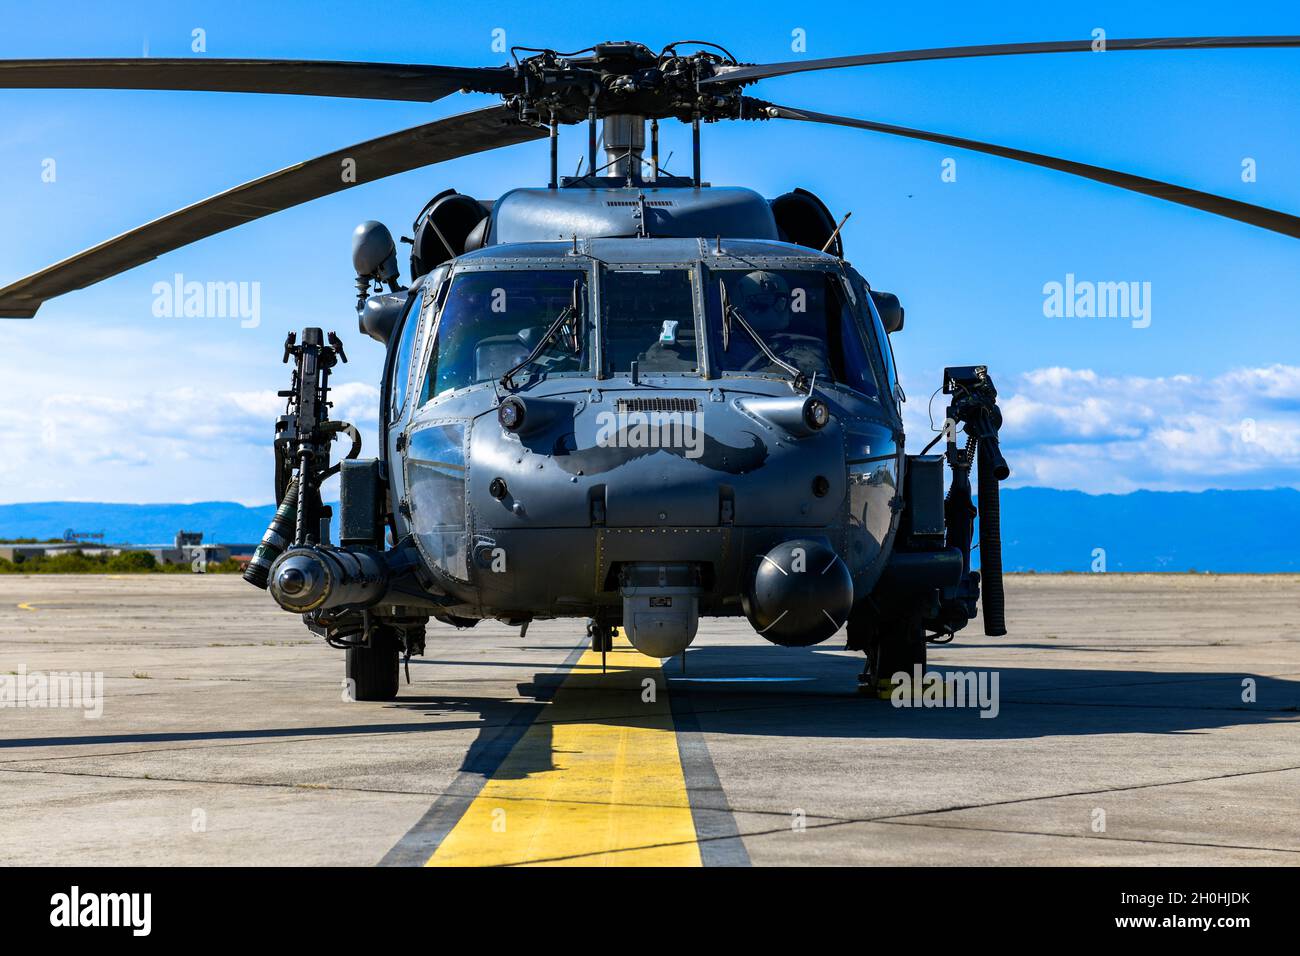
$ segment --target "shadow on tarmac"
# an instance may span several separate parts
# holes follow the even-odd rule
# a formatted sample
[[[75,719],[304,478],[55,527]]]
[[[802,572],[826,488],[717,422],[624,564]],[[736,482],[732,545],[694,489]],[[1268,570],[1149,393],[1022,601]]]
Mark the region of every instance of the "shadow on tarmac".
[[[679,658],[663,662],[659,691],[665,678],[680,732],[684,719],[703,734],[733,734],[798,738],[995,740],[1114,734],[1192,734],[1216,728],[1276,722],[1300,722],[1300,682],[1245,673],[963,667],[946,648],[933,651],[929,671],[974,673],[990,691],[997,677],[997,717],[980,717],[980,707],[901,707],[857,693],[861,656],[830,652],[825,647],[800,649],[769,646],[711,645],[690,650],[684,674]],[[548,704],[562,683],[567,700],[582,696],[581,721],[630,726],[649,720],[641,703],[641,672],[602,675],[598,669],[582,668],[563,674],[540,674],[518,686],[520,700],[436,696],[400,698],[395,707],[428,714],[461,711],[478,715],[485,724],[461,769],[473,773],[493,774],[504,754],[532,725],[534,734],[549,732]],[[1254,703],[1244,702],[1245,680],[1253,681]],[[530,773],[554,769],[550,762],[525,768]],[[551,748],[529,747],[530,752],[547,755]],[[502,736],[507,723],[516,729]]]
[[[605,674],[593,667],[571,667],[563,673],[538,673],[518,685],[518,700],[459,695],[401,696],[383,708],[411,714],[411,721],[225,730],[0,739],[0,751],[38,747],[436,732],[476,728],[478,736],[467,752],[461,770],[491,775],[525,732],[549,733],[549,705],[562,683],[571,720],[629,726],[651,719],[641,699],[644,677],[656,674],[661,695],[665,678],[678,731],[799,738],[996,740],[1110,734],[1191,734],[1223,727],[1300,721],[1300,682],[1244,673],[1161,672],[1129,669],[963,668],[949,647],[932,651],[931,670],[983,673],[987,688],[997,674],[997,718],[981,718],[979,708],[923,707],[900,708],[856,693],[861,657],[820,647],[800,649],[740,644],[702,646],[689,651],[685,673],[679,658],[664,662],[660,673],[648,659],[646,668]],[[1254,681],[1254,703],[1243,701],[1245,680]],[[525,768],[528,773],[552,769],[549,765]],[[466,720],[446,719],[447,715],[464,713]],[[548,755],[550,747],[528,749]]]

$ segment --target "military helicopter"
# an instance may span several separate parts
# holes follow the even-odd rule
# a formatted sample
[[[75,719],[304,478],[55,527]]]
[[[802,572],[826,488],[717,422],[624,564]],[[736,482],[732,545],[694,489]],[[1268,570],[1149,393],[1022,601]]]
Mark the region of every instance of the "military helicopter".
[[[696,636],[699,616],[745,616],[760,636],[776,645],[813,646],[846,629],[848,648],[865,652],[864,690],[925,661],[927,642],[949,640],[982,609],[986,634],[1005,635],[997,484],[1010,474],[999,447],[997,391],[983,364],[945,369],[945,429],[917,454],[906,453],[899,386],[889,338],[905,326],[899,298],[873,287],[845,258],[839,222],[819,198],[800,188],[770,200],[747,188],[712,186],[701,179],[700,126],[726,120],[831,124],[932,142],[1045,167],[1300,237],[1300,217],[1109,169],[954,136],[773,104],[744,94],[755,81],[802,72],[921,60],[1096,51],[1094,39],[889,52],[754,65],[707,41],[679,41],[657,51],[637,42],[610,42],[572,53],[516,47],[507,66],[480,68],[347,62],[169,59],[0,61],[0,87],[161,89],[277,93],[432,102],[457,90],[498,95],[504,102],[357,144],[244,184],[128,232],[0,290],[0,317],[32,317],[44,301],[102,280],[207,236],[348,187],[465,155],[550,137],[550,177],[545,187],[515,189],[491,203],[449,189],[435,196],[413,222],[409,284],[401,285],[396,244],[383,224],[364,222],[352,237],[360,331],[385,346],[378,456],[362,460],[356,428],[329,418],[329,373],[347,357],[338,336],[312,327],[287,338],[283,359],[295,368],[275,434],[277,514],[245,576],[346,655],[346,675],[359,701],[396,697],[401,659],[424,651],[429,620],[464,628],[492,618],[525,629],[534,619],[585,618],[593,648],[607,651],[619,626],[639,651],[662,659],[684,652]],[[1296,47],[1300,36],[1109,39],[1106,51]],[[692,175],[672,175],[659,160],[659,123],[670,119],[691,125]],[[561,177],[557,159],[560,126],[587,125],[586,169]],[[338,543],[320,483],[339,475]],[[344,458],[331,464],[333,441],[352,438]],[[977,526],[981,568],[971,568]]]

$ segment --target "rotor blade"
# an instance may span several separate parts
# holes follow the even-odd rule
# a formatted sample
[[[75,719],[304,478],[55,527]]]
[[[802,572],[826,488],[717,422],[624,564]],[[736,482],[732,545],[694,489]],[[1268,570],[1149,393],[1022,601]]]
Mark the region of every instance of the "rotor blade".
[[[716,75],[701,81],[700,86],[754,82],[761,79],[811,71],[890,63],[959,58],[1030,54],[1093,51],[1095,41],[1088,39],[923,49],[755,65],[718,66]],[[1194,37],[1127,39],[1106,39],[1104,51],[1292,47],[1300,46],[1300,36],[1249,36],[1245,37]]]
[[[0,60],[0,88],[176,90],[292,94],[421,102],[431,102],[463,88],[486,93],[513,93],[522,87],[513,70],[506,67],[483,68],[332,61],[180,58],[176,59],[131,58],[127,59],[74,59]]]
[[[289,167],[237,187],[163,217],[71,257],[0,290],[0,318],[30,318],[46,300],[106,279],[198,240],[291,207],[363,183],[478,152],[547,137],[547,130],[520,123],[506,106],[496,106],[446,118],[362,143]]]
[[[870,121],[789,108],[746,98],[745,111],[750,115],[842,126],[906,137],[989,154],[1067,173],[1233,219],[1289,236],[1300,238],[1300,217],[1189,188],[1105,168],[1003,146],[948,135]]]

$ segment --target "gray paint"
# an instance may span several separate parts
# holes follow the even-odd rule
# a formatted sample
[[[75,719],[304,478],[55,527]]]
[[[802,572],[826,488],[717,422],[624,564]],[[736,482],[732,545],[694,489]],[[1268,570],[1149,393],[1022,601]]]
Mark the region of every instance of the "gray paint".
[[[826,540],[849,566],[858,597],[867,595],[882,570],[897,522],[893,509],[903,449],[895,409],[839,386],[820,382],[816,394],[831,406],[832,422],[819,432],[789,426],[788,417],[763,413],[764,408],[785,406],[794,396],[787,378],[777,375],[718,375],[705,369],[705,376],[642,375],[635,386],[626,372],[602,379],[588,372],[557,373],[518,390],[526,402],[552,405],[549,421],[521,436],[504,431],[496,419],[497,402],[508,393],[493,381],[451,391],[410,412],[390,434],[389,457],[401,461],[396,442],[403,436],[406,464],[399,468],[398,497],[412,508],[412,527],[440,586],[452,596],[446,613],[467,617],[586,616],[619,608],[623,599],[609,571],[623,562],[704,562],[714,567],[713,587],[699,598],[701,615],[741,615],[741,595],[757,557],[784,541],[808,536]],[[696,239],[598,238],[572,242],[555,241],[493,246],[458,258],[450,270],[570,268],[593,274],[612,265],[766,266],[840,270],[836,258],[771,239],[715,241]],[[619,398],[647,397],[698,401],[705,435],[704,453],[696,459],[673,450],[603,447],[596,440],[603,416],[616,411]],[[424,517],[432,507],[446,511],[447,488],[420,485],[441,480],[421,464],[422,435],[449,427],[463,428],[463,445],[455,463],[464,469],[463,537],[471,552],[450,566]],[[510,492],[499,501],[488,491],[493,478],[503,479]],[[830,490],[820,498],[811,489],[817,474],[827,478]],[[504,553],[505,571],[492,570],[491,554]],[[588,324],[600,313],[598,298],[585,309]],[[429,328],[417,353],[427,362]],[[603,523],[593,514],[592,501],[603,504]],[[588,282],[589,294],[597,298],[600,284]]]
[[[556,190],[525,188],[506,193],[493,207],[490,241],[499,244],[590,237],[634,237],[640,234],[641,195],[645,200],[646,229],[651,237],[745,237],[753,239],[778,239],[778,232],[769,203],[759,194],[744,187],[712,187],[697,189],[640,187],[590,189],[568,188]]]

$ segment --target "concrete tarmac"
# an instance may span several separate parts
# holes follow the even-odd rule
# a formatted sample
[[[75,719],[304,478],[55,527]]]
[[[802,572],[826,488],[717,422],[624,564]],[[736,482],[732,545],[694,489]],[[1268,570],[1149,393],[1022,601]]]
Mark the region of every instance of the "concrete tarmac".
[[[931,670],[975,674],[997,708],[897,707],[855,692],[862,655],[844,651],[841,636],[809,650],[770,647],[742,621],[705,620],[686,661],[655,662],[620,647],[605,664],[585,647],[582,621],[537,622],[526,635],[492,622],[467,630],[431,625],[427,657],[410,662],[410,681],[394,704],[348,703],[341,688],[343,658],[236,576],[0,576],[0,706],[0,864],[452,865],[549,863],[706,865],[943,864],[1297,865],[1300,846],[1300,576],[1186,575],[1014,576],[1007,582],[1009,637],[985,638],[977,620],[950,645],[931,647]],[[51,672],[102,675],[102,717],[87,718],[88,707],[15,706],[21,676],[25,698]]]

